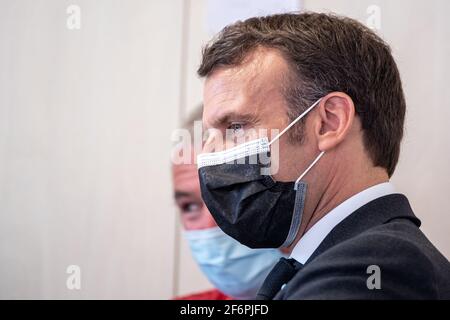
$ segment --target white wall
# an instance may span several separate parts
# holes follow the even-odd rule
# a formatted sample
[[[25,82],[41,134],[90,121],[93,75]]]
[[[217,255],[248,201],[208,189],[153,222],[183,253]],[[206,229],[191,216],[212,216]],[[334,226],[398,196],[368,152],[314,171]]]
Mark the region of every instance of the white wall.
[[[206,24],[207,0],[70,0],[0,0],[0,298],[166,298],[210,287],[194,263],[176,225],[176,212],[172,201],[169,158],[171,132],[201,99],[202,82],[194,75],[200,59],[200,47],[209,37]],[[381,7],[381,33],[392,46],[402,74],[408,102],[407,130],[399,167],[393,179],[398,189],[408,195],[416,212],[423,222],[423,230],[445,255],[450,258],[450,219],[446,205],[446,191],[450,189],[450,164],[449,93],[444,76],[450,73],[449,22],[444,16],[450,11],[450,2],[443,0],[426,1],[304,0],[305,9],[320,11],[334,11],[367,21],[367,6],[375,4]],[[66,267],[72,264],[80,265],[82,272],[82,289],[74,292],[66,288]],[[66,9],[69,4],[78,4],[82,11],[82,29],[70,31],[66,27]]]
[[[169,164],[170,134],[178,124],[181,32],[182,10],[181,1],[46,0],[2,1],[0,8],[0,298],[170,298],[173,293],[173,258],[175,215],[171,193]],[[81,266],[82,288],[78,292],[66,289],[66,267],[72,264]],[[81,30],[66,29],[66,7],[74,2],[82,9]]]

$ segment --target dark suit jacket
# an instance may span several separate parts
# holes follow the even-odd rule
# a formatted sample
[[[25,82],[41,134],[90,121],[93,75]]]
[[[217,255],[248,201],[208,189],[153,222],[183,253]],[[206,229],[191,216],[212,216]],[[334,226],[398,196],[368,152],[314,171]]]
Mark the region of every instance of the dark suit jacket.
[[[393,194],[376,199],[357,210],[335,227],[316,250],[300,271],[294,277],[275,297],[275,299],[450,299],[450,263],[432,244],[419,229],[420,222],[414,215],[406,197],[399,194]],[[368,274],[366,269],[372,265],[379,266],[381,289],[368,289],[367,282],[373,271]],[[372,278],[368,282],[373,283]]]

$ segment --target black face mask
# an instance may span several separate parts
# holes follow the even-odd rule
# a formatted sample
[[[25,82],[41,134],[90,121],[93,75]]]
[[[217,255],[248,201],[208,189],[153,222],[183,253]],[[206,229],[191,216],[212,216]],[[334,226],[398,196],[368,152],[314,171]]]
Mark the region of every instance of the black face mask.
[[[275,182],[270,175],[261,175],[261,166],[257,164],[223,164],[213,166],[201,167],[199,171],[200,183],[203,199],[218,225],[223,231],[241,243],[251,248],[276,248],[289,246],[295,238],[301,221],[306,190],[306,184],[302,184],[296,193],[294,189],[294,183]]]
[[[198,155],[198,162],[200,185],[203,200],[220,228],[227,234],[243,244],[251,248],[277,248],[290,246],[296,238],[301,222],[305,201],[307,187],[306,183],[300,181],[325,152],[322,152],[296,182],[276,182],[269,174],[269,168],[270,161],[264,161],[260,159],[270,159],[270,143],[266,137],[248,142],[228,150],[220,152]],[[272,141],[276,140],[320,102],[320,99]]]

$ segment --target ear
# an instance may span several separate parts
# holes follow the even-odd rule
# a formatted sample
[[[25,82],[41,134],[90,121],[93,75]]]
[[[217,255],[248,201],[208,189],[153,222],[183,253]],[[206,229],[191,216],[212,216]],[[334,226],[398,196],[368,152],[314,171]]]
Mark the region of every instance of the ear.
[[[342,142],[348,135],[353,123],[355,116],[355,109],[353,101],[347,94],[340,92],[333,92],[324,97],[321,101],[318,107],[318,112],[319,116],[315,125],[315,133],[318,142],[318,146],[321,151],[328,151],[334,148]]]

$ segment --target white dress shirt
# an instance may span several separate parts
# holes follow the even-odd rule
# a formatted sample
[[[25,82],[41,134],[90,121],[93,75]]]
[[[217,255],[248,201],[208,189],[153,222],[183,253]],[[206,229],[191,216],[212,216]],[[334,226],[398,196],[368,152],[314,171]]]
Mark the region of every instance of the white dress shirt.
[[[332,230],[336,226],[347,217],[361,207],[370,202],[378,198],[395,193],[395,189],[391,183],[387,182],[376,185],[362,191],[343,202],[318,221],[311,229],[306,232],[296,245],[293,250],[290,257],[303,264],[307,261],[325,238]]]

